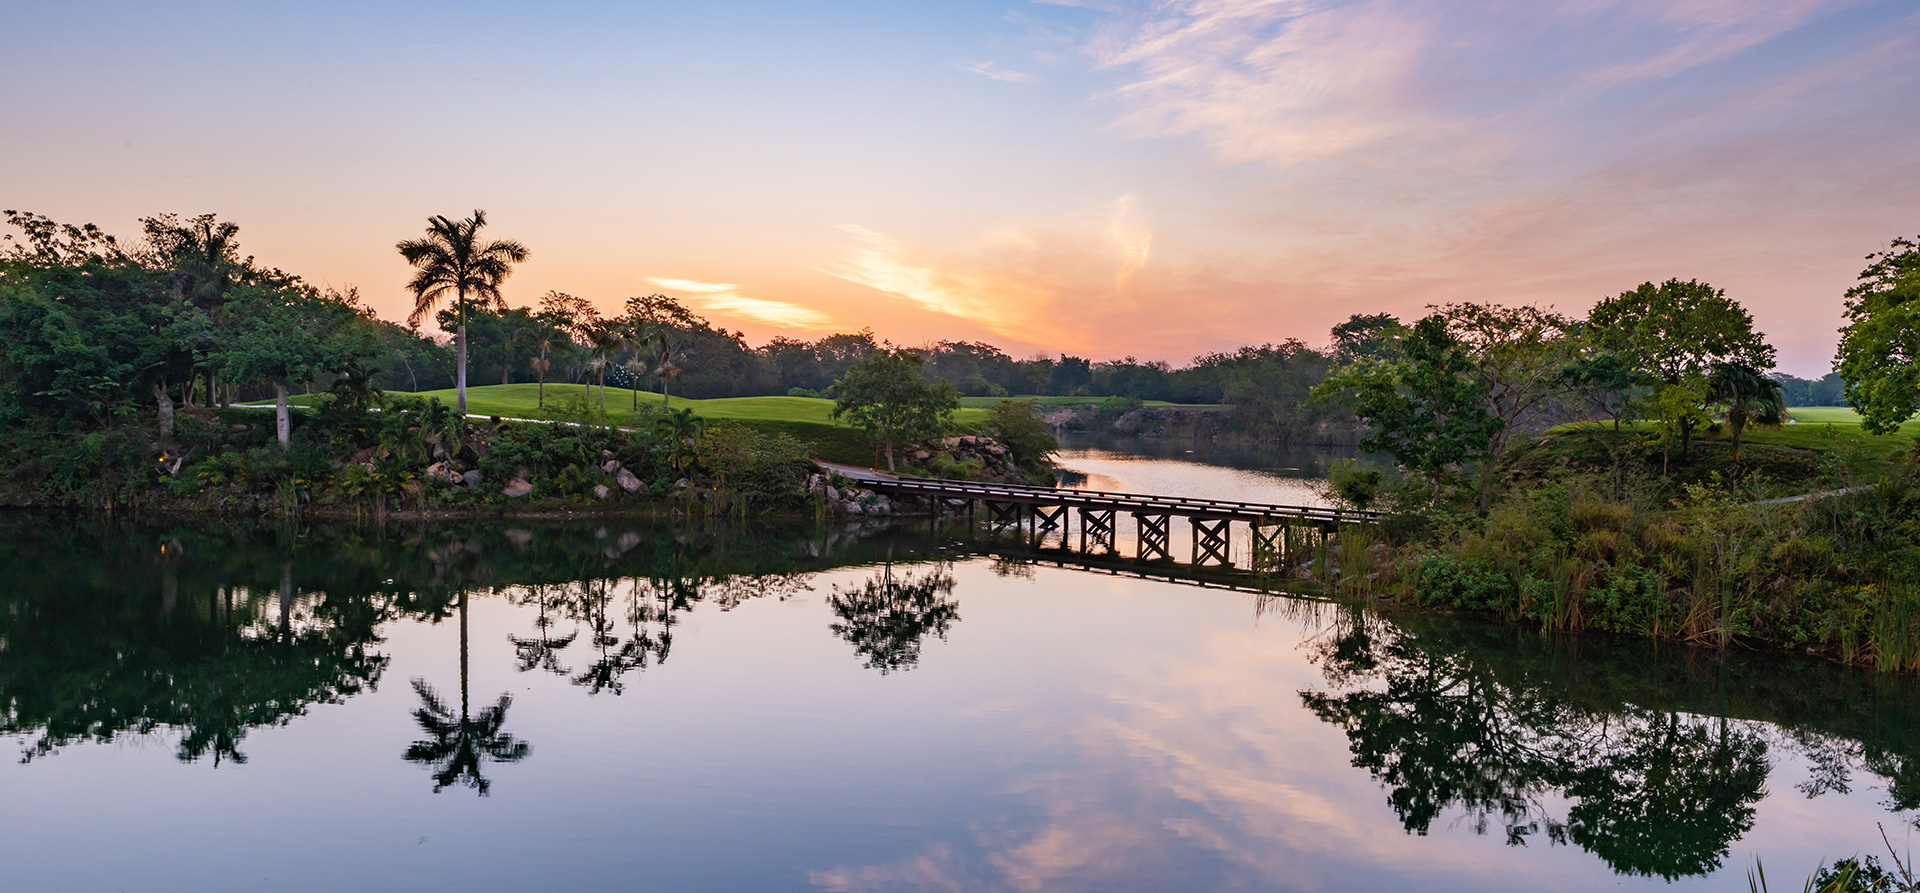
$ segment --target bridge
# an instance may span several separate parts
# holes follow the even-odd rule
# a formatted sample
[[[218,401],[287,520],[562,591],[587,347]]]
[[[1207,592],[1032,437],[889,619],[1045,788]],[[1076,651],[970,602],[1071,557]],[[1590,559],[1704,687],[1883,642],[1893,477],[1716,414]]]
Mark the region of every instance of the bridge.
[[[1016,527],[1042,534],[1054,531],[1069,533],[1071,516],[1076,514],[1084,551],[1115,551],[1116,515],[1125,511],[1136,522],[1138,560],[1172,560],[1171,518],[1186,519],[1192,531],[1192,564],[1231,565],[1232,525],[1237,522],[1248,524],[1256,565],[1279,565],[1347,525],[1379,524],[1383,513],[1314,506],[1299,506],[1089,490],[904,477],[860,467],[821,462],[822,467],[890,497],[916,497],[929,501],[936,519],[963,511],[971,522],[984,506],[989,529]]]

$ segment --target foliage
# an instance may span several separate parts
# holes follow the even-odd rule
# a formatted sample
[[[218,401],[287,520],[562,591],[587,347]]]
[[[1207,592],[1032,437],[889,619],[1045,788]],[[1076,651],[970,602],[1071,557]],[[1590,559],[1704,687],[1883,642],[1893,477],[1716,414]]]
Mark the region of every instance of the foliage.
[[[1030,400],[1017,401],[1008,400],[997,403],[989,409],[982,430],[1009,449],[1016,464],[1027,469],[1042,468],[1050,465],[1050,457],[1060,446],[1046,423],[1040,416],[1038,404]]]
[[[947,381],[929,382],[921,373],[926,361],[921,355],[905,349],[882,347],[867,352],[834,386],[839,395],[831,416],[837,420],[844,418],[863,429],[884,448],[889,471],[895,468],[894,449],[896,444],[939,437],[952,426],[953,413],[958,407],[958,395]]]
[[[1463,344],[1449,332],[1445,319],[1436,315],[1421,320],[1395,342],[1396,361],[1362,360],[1337,371],[1313,391],[1321,399],[1345,401],[1371,428],[1359,445],[1364,451],[1389,453],[1401,464],[1422,472],[1433,482],[1436,494],[1446,469],[1479,456],[1494,440],[1502,421],[1486,410],[1487,384],[1474,376],[1475,363]]]
[[[1847,403],[1860,411],[1867,432],[1879,434],[1889,433],[1920,410],[1920,239],[1896,238],[1887,249],[1868,255],[1869,263],[1846,293],[1846,317],[1835,365],[1844,382]]]
[[[511,275],[513,265],[525,261],[529,252],[522,244],[508,240],[480,241],[479,230],[486,225],[485,212],[477,209],[469,218],[456,221],[439,214],[428,219],[426,237],[399,241],[395,248],[416,271],[406,286],[415,297],[415,304],[407,322],[414,327],[441,301],[451,296],[456,324],[456,386],[460,393],[455,410],[464,415],[467,365],[466,318],[476,307],[506,310],[499,286]]]

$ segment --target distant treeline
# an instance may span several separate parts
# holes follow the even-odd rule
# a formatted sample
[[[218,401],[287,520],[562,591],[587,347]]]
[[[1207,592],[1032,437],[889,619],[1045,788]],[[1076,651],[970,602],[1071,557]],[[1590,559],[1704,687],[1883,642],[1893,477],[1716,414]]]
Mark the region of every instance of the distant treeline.
[[[1129,357],[1104,362],[1067,354],[1018,359],[985,342],[942,341],[910,349],[927,356],[927,372],[952,384],[965,397],[1028,395],[1108,397],[1200,404],[1227,403],[1252,369],[1297,365],[1316,383],[1328,367],[1328,357],[1298,341],[1204,354],[1184,366]],[[881,341],[871,332],[832,334],[812,341],[780,336],[758,347],[749,346],[743,333],[713,326],[708,320],[679,308],[673,393],[697,399],[811,392],[825,395],[850,366]],[[514,308],[504,312],[474,311],[468,316],[470,384],[535,382],[538,377],[528,345],[541,340],[549,343],[549,381],[578,382],[590,377],[591,346],[567,337],[572,321],[553,318],[549,309]],[[411,391],[453,388],[454,356],[451,344],[415,334],[410,343],[395,343],[375,382],[384,389]],[[607,378],[624,385],[647,377],[627,372],[617,360]]]

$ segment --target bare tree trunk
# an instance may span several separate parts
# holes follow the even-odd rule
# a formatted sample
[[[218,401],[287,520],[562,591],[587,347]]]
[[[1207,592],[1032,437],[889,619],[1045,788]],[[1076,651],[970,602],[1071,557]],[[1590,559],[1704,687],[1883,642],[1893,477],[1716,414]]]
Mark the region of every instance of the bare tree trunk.
[[[276,431],[279,442],[284,446],[290,444],[290,418],[288,400],[288,391],[285,385],[281,383],[276,383]]]
[[[894,449],[893,448],[892,433],[890,429],[885,435],[885,447],[888,469],[890,473],[895,471]]]
[[[171,438],[173,434],[175,406],[164,383],[155,383],[152,390],[158,405],[158,420],[159,432],[162,438]]]
[[[463,321],[458,327],[456,336],[457,344],[457,386],[456,413],[464,418],[467,412],[467,328]]]

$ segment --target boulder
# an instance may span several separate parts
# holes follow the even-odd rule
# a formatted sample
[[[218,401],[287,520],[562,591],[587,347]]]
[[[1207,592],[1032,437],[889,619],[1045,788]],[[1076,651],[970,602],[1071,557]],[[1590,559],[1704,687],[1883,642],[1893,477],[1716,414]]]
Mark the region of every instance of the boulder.
[[[608,474],[616,474],[623,468],[617,460],[611,458],[607,458],[601,463],[600,467],[602,471]]]
[[[459,482],[468,485],[476,485],[480,483],[482,479],[482,473],[477,469],[473,469],[465,472],[459,476]]]
[[[433,445],[432,458],[437,461],[443,461],[449,458],[449,453],[443,445],[437,443]]]
[[[603,484],[597,484],[591,489],[597,499],[605,500],[611,497],[611,488]]]
[[[600,456],[601,461],[604,463],[615,460],[614,454],[609,450],[602,450]]]
[[[628,495],[636,493],[643,487],[640,479],[624,468],[620,468],[615,475],[616,482]]]
[[[516,479],[503,488],[502,495],[511,498],[518,498],[530,495],[533,489],[530,483],[521,479]]]

